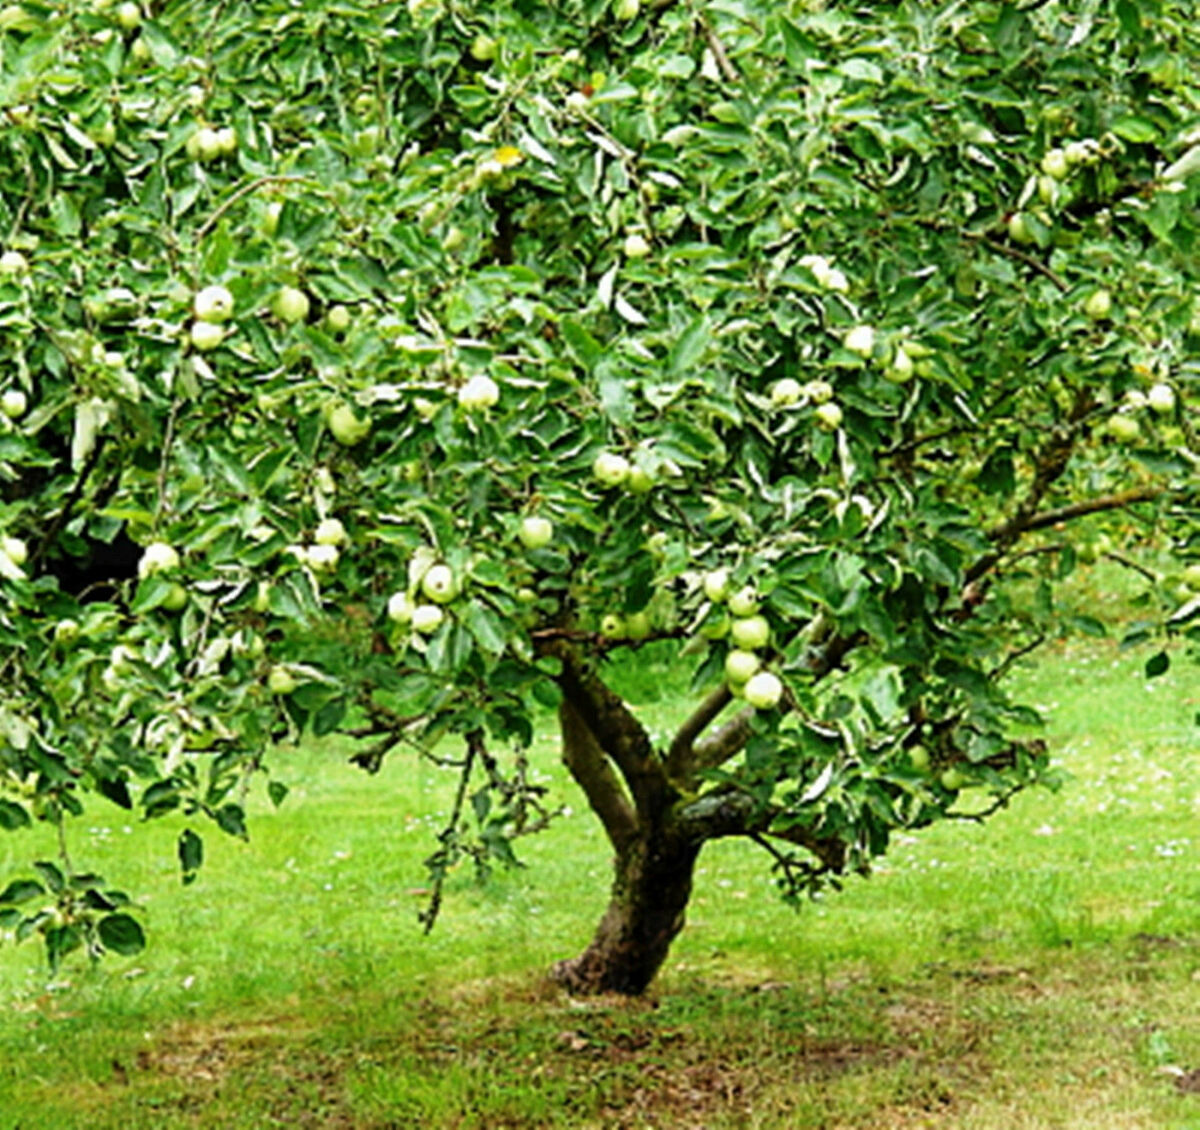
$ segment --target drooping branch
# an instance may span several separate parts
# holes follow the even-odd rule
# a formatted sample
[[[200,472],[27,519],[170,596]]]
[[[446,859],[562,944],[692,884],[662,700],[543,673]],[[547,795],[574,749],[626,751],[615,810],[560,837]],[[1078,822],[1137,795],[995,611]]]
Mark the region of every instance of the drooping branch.
[[[609,760],[575,706],[564,698],[559,711],[562,739],[562,760],[573,778],[583,791],[593,812],[597,815],[614,849],[620,854],[636,835],[637,821],[635,812]]]
[[[666,766],[668,776],[675,780],[680,780],[690,776],[693,750],[696,740],[719,715],[732,700],[733,696],[726,685],[722,684],[704,699],[693,713],[680,727],[669,747]]]

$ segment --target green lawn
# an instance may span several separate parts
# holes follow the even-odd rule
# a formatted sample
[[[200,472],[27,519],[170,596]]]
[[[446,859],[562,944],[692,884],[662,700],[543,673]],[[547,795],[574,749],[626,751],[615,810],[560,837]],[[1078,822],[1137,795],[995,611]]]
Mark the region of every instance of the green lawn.
[[[346,767],[331,748],[282,753],[277,761],[293,792],[277,813],[260,797],[248,844],[207,835],[208,860],[194,888],[180,887],[173,849],[178,822],[132,827],[122,811],[95,809],[74,833],[76,861],[114,875],[143,897],[152,946],[136,959],[69,965],[51,982],[33,945],[0,949],[0,1127],[308,1126],[585,1127],[1200,1127],[1200,1099],[1180,1073],[1200,1068],[1200,761],[1196,737],[1200,687],[1194,666],[1180,661],[1165,677],[1145,682],[1142,656],[1093,642],[1061,648],[1021,674],[1029,699],[1048,708],[1053,745],[1073,778],[1061,794],[1031,793],[984,826],[955,822],[898,844],[874,878],[794,914],[775,899],[765,859],[736,843],[707,848],[688,925],[648,999],[572,1002],[544,984],[542,970],[584,945],[605,897],[607,858],[600,832],[561,779],[550,720],[541,728],[536,761],[576,811],[524,846],[526,867],[478,889],[467,874],[452,876],[441,921],[428,939],[415,924],[426,882],[421,865],[450,796],[446,774],[400,756],[373,779]],[[0,839],[0,866],[28,857],[29,836]],[[671,704],[650,704],[650,718],[665,728]]]

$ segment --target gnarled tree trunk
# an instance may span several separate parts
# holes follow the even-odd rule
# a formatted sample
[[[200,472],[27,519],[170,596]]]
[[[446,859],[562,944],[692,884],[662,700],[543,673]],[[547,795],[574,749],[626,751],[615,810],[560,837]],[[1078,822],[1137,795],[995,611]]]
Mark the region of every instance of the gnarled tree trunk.
[[[666,957],[671,943],[684,925],[686,906],[691,893],[694,868],[701,844],[681,841],[664,828],[641,833],[614,861],[615,874],[610,902],[587,949],[580,956],[556,964],[551,976],[572,993],[583,994],[606,992],[640,994],[650,984]]]

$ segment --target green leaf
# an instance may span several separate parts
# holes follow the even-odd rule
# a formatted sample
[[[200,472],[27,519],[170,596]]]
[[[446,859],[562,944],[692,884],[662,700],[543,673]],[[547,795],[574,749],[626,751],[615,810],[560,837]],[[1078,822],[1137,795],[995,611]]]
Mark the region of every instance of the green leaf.
[[[1161,651],[1149,659],[1145,662],[1145,674],[1148,679],[1154,678],[1166,673],[1169,670],[1171,662],[1170,657],[1165,651]]]
[[[16,803],[0,798],[0,829],[11,831],[29,827],[31,823],[30,817],[24,808]]]
[[[180,834],[177,844],[177,851],[182,873],[182,880],[184,885],[188,885],[194,881],[197,872],[202,865],[204,855],[203,842],[200,836],[190,829],[185,829]]]
[[[0,904],[16,905],[45,893],[45,888],[35,880],[13,880],[0,893]]]
[[[669,373],[673,375],[684,375],[690,373],[703,357],[708,346],[711,334],[710,326],[707,318],[702,316],[694,320],[679,336],[668,355],[666,366]]]
[[[132,956],[142,951],[145,947],[145,935],[139,923],[128,914],[110,914],[101,919],[98,925],[99,937],[105,948],[124,956]]]
[[[62,893],[66,888],[66,880],[61,870],[54,863],[47,861],[36,861],[33,866],[45,882],[50,891],[56,894]]]
[[[503,623],[495,612],[481,601],[473,599],[468,607],[465,619],[467,628],[476,642],[483,651],[494,656],[500,656],[506,649],[506,642]]]
[[[223,806],[215,812],[215,819],[219,827],[228,834],[244,839],[248,838],[244,811],[239,804],[230,803]]]

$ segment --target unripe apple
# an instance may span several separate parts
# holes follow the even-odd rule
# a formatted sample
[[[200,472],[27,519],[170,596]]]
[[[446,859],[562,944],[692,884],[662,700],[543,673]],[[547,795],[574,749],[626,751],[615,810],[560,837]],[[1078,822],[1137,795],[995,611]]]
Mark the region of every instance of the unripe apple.
[[[310,311],[310,300],[303,290],[290,286],[284,286],[277,292],[272,302],[272,310],[279,319],[287,324],[295,324],[306,320]]]
[[[759,604],[757,592],[753,586],[746,585],[728,598],[728,610],[734,618],[745,618],[754,616],[758,612]]]
[[[636,641],[646,639],[651,633],[652,624],[649,615],[645,610],[630,613],[625,619],[625,634],[628,639]]]
[[[1151,410],[1160,415],[1167,415],[1173,411],[1175,404],[1175,395],[1171,385],[1160,383],[1153,386],[1148,392],[1146,397],[1147,403]]]
[[[495,39],[483,33],[479,33],[472,42],[470,49],[470,55],[478,62],[489,62],[495,59],[498,53],[499,45]]]
[[[871,325],[863,324],[854,327],[847,332],[843,340],[843,345],[847,350],[864,358],[870,358],[874,350],[875,338],[875,330]]]
[[[26,543],[21,539],[10,536],[4,536],[0,541],[0,550],[13,564],[19,568],[26,564],[28,557],[28,549]]]
[[[725,638],[729,633],[731,620],[726,613],[722,612],[718,614],[708,616],[698,629],[698,633],[702,638],[713,640]]]
[[[1109,418],[1107,425],[1108,432],[1116,441],[1127,444],[1135,442],[1140,437],[1140,425],[1134,417],[1124,414],[1118,414]]]
[[[284,206],[282,201],[275,200],[268,203],[263,213],[261,224],[263,233],[269,237],[275,236],[277,232],[281,214]]]
[[[337,546],[347,542],[347,534],[343,524],[338,518],[326,518],[317,525],[314,537],[315,544],[325,546]]]
[[[630,259],[639,259],[647,257],[651,251],[651,246],[643,235],[635,232],[626,236],[623,246],[625,256]]]
[[[222,155],[221,141],[217,131],[209,127],[199,127],[189,139],[185,147],[188,156],[205,163],[214,160]]]
[[[78,637],[80,630],[80,624],[76,620],[69,618],[59,619],[55,626],[53,632],[55,643],[66,644],[72,642]]]
[[[231,317],[234,311],[234,299],[229,289],[222,285],[212,285],[198,291],[193,302],[194,315],[199,321],[209,323],[223,323]]]
[[[911,379],[914,373],[914,362],[902,344],[896,348],[891,364],[886,373],[886,377],[896,383],[905,383]]]
[[[779,703],[783,693],[783,684],[777,676],[767,671],[761,671],[749,678],[743,690],[743,696],[748,703],[757,709],[772,709]]]
[[[645,494],[650,492],[656,483],[653,476],[643,468],[635,464],[631,466],[626,485],[627,489],[634,494]]]
[[[1059,148],[1053,148],[1044,154],[1041,164],[1042,171],[1057,181],[1061,181],[1069,175],[1070,164],[1063,149]]]
[[[296,678],[286,666],[276,665],[270,669],[267,678],[267,687],[274,695],[289,695],[297,689],[298,684]]]
[[[1182,579],[1185,586],[1190,590],[1194,592],[1200,592],[1200,562],[1195,562],[1190,564],[1183,570]]]
[[[1110,318],[1113,303],[1111,294],[1108,290],[1100,289],[1091,294],[1085,302],[1084,309],[1086,316],[1093,321],[1101,321]]]
[[[458,591],[456,579],[452,570],[446,564],[435,564],[426,571],[421,581],[421,590],[427,598],[438,604],[444,604],[454,599]]]
[[[140,64],[148,62],[152,58],[152,53],[149,45],[143,36],[139,36],[133,40],[129,48],[130,55],[135,62]]]
[[[167,593],[161,602],[160,607],[169,612],[179,612],[187,605],[189,598],[188,590],[181,584],[173,581],[169,587]]]
[[[628,459],[617,453],[605,451],[600,453],[595,459],[592,466],[593,475],[603,486],[612,488],[619,486],[627,480],[631,469]]]
[[[730,651],[726,657],[724,668],[727,679],[732,683],[739,684],[745,683],[760,669],[761,661],[755,653],[740,649],[735,649]]]
[[[459,405],[471,412],[488,410],[499,401],[500,391],[498,385],[490,376],[478,374],[468,379],[458,391],[457,397]]]
[[[328,417],[329,430],[337,442],[345,446],[355,446],[367,437],[372,429],[370,419],[360,419],[349,404],[340,403],[331,410]]]
[[[940,782],[942,787],[951,792],[956,792],[962,789],[968,783],[968,777],[956,768],[952,767],[942,772],[940,776]]]
[[[411,618],[411,625],[413,630],[423,635],[428,635],[437,631],[444,621],[445,614],[441,607],[433,604],[420,604],[413,608]]]
[[[611,639],[624,639],[627,633],[625,618],[616,613],[607,613],[602,618],[600,624],[600,633],[604,636]]]
[[[770,637],[770,629],[768,621],[762,615],[754,615],[749,617],[737,618],[732,622],[730,630],[731,637],[735,645],[739,648],[747,650],[755,650],[766,645]]]
[[[806,383],[803,387],[804,394],[810,403],[817,405],[829,402],[834,396],[834,388],[829,382],[822,380],[813,380]]]
[[[142,13],[139,5],[131,0],[120,4],[116,10],[115,16],[117,22],[122,29],[129,31],[136,30],[142,22]]]
[[[28,399],[26,393],[21,389],[9,388],[0,397],[0,412],[9,419],[16,419],[20,417],[26,412],[28,405]]]
[[[799,382],[792,378],[782,378],[773,385],[771,392],[771,403],[777,407],[787,407],[797,404],[803,397],[804,391]]]
[[[305,559],[310,568],[315,572],[331,571],[336,568],[340,557],[340,552],[337,546],[333,544],[314,544],[306,547],[305,554]]]
[[[931,759],[928,749],[922,745],[915,745],[908,750],[908,755],[911,766],[919,772],[927,772],[931,764]]]
[[[100,148],[109,148],[114,145],[117,137],[116,124],[109,120],[102,123],[91,132],[92,139]]]
[[[1093,138],[1086,138],[1081,140],[1069,142],[1064,148],[1064,155],[1069,165],[1073,166],[1081,164],[1091,164],[1099,159],[1099,142]]]
[[[256,587],[255,596],[252,602],[252,607],[253,611],[260,614],[264,614],[269,610],[270,604],[270,595],[271,587],[268,581],[260,581]]]
[[[848,293],[850,286],[848,278],[844,272],[838,268],[831,268],[825,277],[824,284],[827,289],[842,294]]]
[[[29,273],[29,263],[26,257],[20,251],[9,250],[0,255],[0,276],[13,276]]]
[[[387,616],[392,622],[402,625],[409,624],[412,620],[414,609],[412,602],[405,591],[398,591],[389,598],[387,606]]]
[[[225,326],[209,322],[197,321],[192,324],[189,337],[192,345],[197,351],[204,352],[213,350],[220,346],[225,336]]]
[[[1053,206],[1059,197],[1060,189],[1059,182],[1050,176],[1043,175],[1037,179],[1037,189],[1039,201],[1046,207]]]
[[[726,599],[729,593],[729,573],[727,569],[721,568],[706,573],[703,579],[703,590],[706,597],[713,603],[721,603]]]
[[[842,410],[839,405],[833,402],[820,405],[815,409],[814,414],[819,425],[826,430],[833,431],[837,430],[841,425],[843,418]]]
[[[238,137],[236,129],[232,127],[224,127],[216,131],[216,144],[219,156],[231,156],[237,152],[238,146]]]
[[[163,542],[153,542],[146,546],[139,561],[138,570],[139,578],[143,579],[161,572],[168,571],[178,567],[180,563],[179,555],[173,547]]]
[[[1035,242],[1036,238],[1029,225],[1027,215],[1021,211],[1010,216],[1007,224],[1008,234],[1014,242],[1022,244],[1030,244]]]
[[[326,328],[332,333],[339,334],[346,332],[352,323],[352,315],[350,310],[346,305],[338,304],[328,310],[325,317]]]
[[[518,536],[523,545],[528,549],[535,550],[542,548],[549,544],[553,537],[553,524],[549,519],[536,515],[529,515],[522,519],[518,529]]]
[[[336,492],[337,486],[335,478],[329,468],[325,466],[317,467],[314,473],[314,485],[318,491],[327,496],[333,496]]]
[[[640,10],[640,0],[614,0],[613,12],[616,19],[627,22],[636,18]]]

